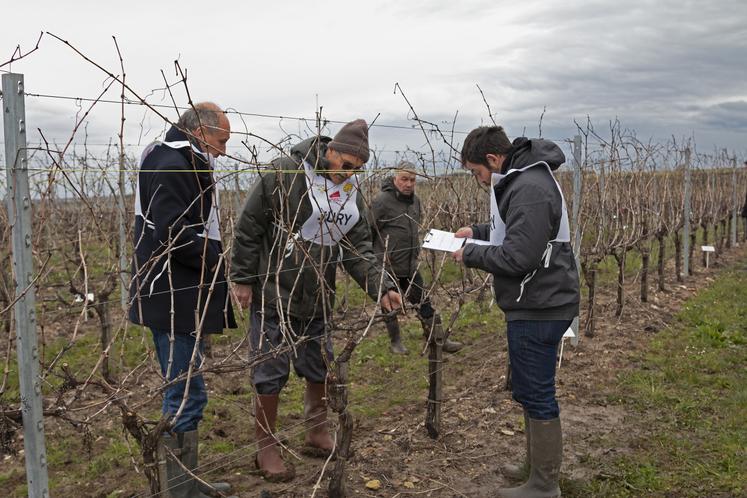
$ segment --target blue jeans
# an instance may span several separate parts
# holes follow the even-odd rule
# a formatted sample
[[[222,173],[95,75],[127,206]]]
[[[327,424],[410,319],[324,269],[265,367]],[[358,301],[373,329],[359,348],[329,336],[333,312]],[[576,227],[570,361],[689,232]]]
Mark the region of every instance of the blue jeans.
[[[559,409],[555,395],[555,377],[558,346],[565,332],[571,324],[571,320],[538,321],[528,320],[517,320],[507,322],[508,348],[511,370],[511,379],[513,399],[522,405],[532,419],[549,420],[559,417]]]
[[[182,412],[172,428],[173,432],[186,432],[196,430],[199,422],[203,417],[203,411],[207,403],[207,393],[202,375],[193,375],[190,380],[186,403]],[[174,333],[173,356],[168,381],[172,380],[188,371],[190,361],[195,344],[195,337],[187,334]],[[182,402],[186,383],[185,379],[166,388],[164,395],[162,407],[162,413],[168,415],[176,414]],[[162,375],[166,377],[169,362],[170,342],[170,332],[151,329],[157,356],[160,364]],[[201,341],[193,370],[197,369],[202,363],[203,345]]]

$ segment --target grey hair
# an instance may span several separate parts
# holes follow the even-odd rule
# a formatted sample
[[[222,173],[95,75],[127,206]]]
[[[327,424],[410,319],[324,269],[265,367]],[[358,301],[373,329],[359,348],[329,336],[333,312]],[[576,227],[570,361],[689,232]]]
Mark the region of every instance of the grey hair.
[[[219,126],[220,116],[224,114],[223,110],[218,106],[211,102],[202,102],[195,105],[182,113],[176,126],[185,131],[190,131],[195,130],[201,126],[205,126],[210,130],[214,130]]]

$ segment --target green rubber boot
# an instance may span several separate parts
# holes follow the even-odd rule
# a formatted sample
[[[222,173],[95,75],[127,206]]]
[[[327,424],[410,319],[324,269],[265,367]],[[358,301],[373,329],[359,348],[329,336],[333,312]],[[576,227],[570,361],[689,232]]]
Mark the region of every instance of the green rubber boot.
[[[526,445],[526,452],[524,461],[520,464],[507,464],[501,467],[501,472],[506,478],[522,482],[528,479],[530,470],[531,453],[530,436],[530,422],[528,412],[524,410],[525,431]]]
[[[502,498],[554,498],[562,496],[559,486],[559,475],[562,459],[562,438],[560,418],[549,420],[540,420],[530,419],[530,468],[529,479],[522,486],[510,488],[502,488],[498,490],[498,496]]]

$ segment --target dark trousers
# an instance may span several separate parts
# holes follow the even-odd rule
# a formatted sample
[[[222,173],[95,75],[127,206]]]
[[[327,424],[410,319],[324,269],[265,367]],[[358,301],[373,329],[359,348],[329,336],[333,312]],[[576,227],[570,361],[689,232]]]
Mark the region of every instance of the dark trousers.
[[[517,320],[507,322],[508,348],[511,370],[512,398],[522,405],[532,419],[549,420],[559,417],[559,409],[555,395],[555,378],[558,347],[563,335],[571,324],[571,320],[540,321],[526,320]]]
[[[419,271],[416,271],[411,278],[406,276],[404,277],[397,277],[397,283],[407,301],[414,305],[419,306],[418,314],[421,318],[428,319],[434,315],[435,311],[428,296],[425,295],[425,287],[423,279]]]
[[[292,362],[297,375],[313,383],[324,383],[326,379],[327,364],[333,360],[333,351],[330,337],[325,338],[326,325],[323,319],[313,318],[305,320],[289,317],[282,325],[277,314],[269,310],[262,314],[261,308],[253,303],[251,307],[250,360],[261,361],[252,368],[251,381],[255,386],[257,393],[263,395],[278,394],[288,381]],[[295,348],[289,348],[280,326],[285,327],[285,333],[297,342]]]
[[[166,378],[169,362],[170,352],[172,357],[168,380],[171,381],[188,371],[190,361],[195,344],[195,337],[191,335],[178,333],[174,333],[173,352],[171,354],[170,332],[151,329],[156,352],[161,369],[162,375]],[[203,411],[207,403],[207,393],[202,375],[193,375],[190,379],[185,406],[180,416],[176,421],[172,429],[176,432],[186,432],[196,430],[200,421],[203,417]],[[168,415],[176,414],[183,400],[186,383],[186,379],[169,386],[165,391],[162,406],[162,413]],[[201,341],[194,365],[193,371],[201,366],[203,357],[203,345]]]

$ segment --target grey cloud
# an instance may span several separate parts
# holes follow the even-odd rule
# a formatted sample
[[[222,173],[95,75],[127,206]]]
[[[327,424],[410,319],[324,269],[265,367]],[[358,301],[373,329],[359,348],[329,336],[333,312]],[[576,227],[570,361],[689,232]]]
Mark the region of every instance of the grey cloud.
[[[143,80],[155,67],[145,65],[150,44],[173,46],[172,52],[184,54],[183,62],[200,61],[190,72],[193,92],[246,111],[313,117],[315,92],[331,119],[346,119],[361,115],[370,120],[380,111],[379,123],[412,123],[404,119],[409,109],[400,96],[390,94],[395,80],[400,82],[419,113],[448,129],[455,111],[460,111],[456,127],[465,131],[489,120],[475,83],[481,86],[497,118],[513,134],[537,135],[539,116],[547,105],[542,134],[556,139],[574,134],[573,118],[585,121],[587,114],[602,128],[616,117],[643,136],[681,134],[715,140],[725,147],[743,143],[745,87],[747,79],[747,3],[742,0],[708,2],[685,0],[566,0],[562,2],[487,0],[414,0],[405,2],[386,0],[370,11],[352,4],[338,11],[335,22],[356,27],[364,20],[360,14],[366,10],[365,54],[373,57],[369,72],[356,72],[356,82],[341,81],[340,74],[312,57],[295,57],[296,49],[313,46],[307,32],[287,30],[283,36],[291,61],[266,50],[276,42],[250,46],[244,33],[228,42],[229,55],[216,54],[211,73],[204,68],[203,45],[195,46],[187,39],[160,33],[139,45],[125,35],[139,39],[128,21],[120,39],[129,57],[128,78],[137,88],[159,86],[161,78]],[[306,130],[295,121],[246,117],[246,128],[239,119],[232,119],[234,130],[250,130],[275,142],[287,133],[302,134]],[[378,128],[372,131],[372,142],[388,149],[428,148],[420,132]],[[41,109],[28,120],[41,123],[50,135],[69,136],[75,112],[72,106],[62,109]],[[89,129],[103,140],[119,132],[117,106],[107,116],[92,114]],[[297,16],[300,8],[268,5],[262,22],[271,28],[291,10]],[[127,124],[128,141],[137,141],[141,114],[131,110]],[[76,94],[88,78],[76,73],[68,91]],[[150,138],[163,130],[158,118],[145,123]],[[321,9],[310,8],[303,22],[317,26],[316,14],[327,16]],[[345,53],[345,42],[323,45],[332,54]],[[46,86],[57,91],[67,79],[56,74]],[[99,33],[84,46],[96,46],[104,37]],[[158,51],[158,57],[168,62],[170,51]],[[229,145],[238,145],[242,137],[235,136]],[[260,142],[260,148],[273,154],[269,146]],[[289,74],[298,74],[300,81],[290,80]],[[43,71],[33,73],[38,82]],[[94,26],[93,16],[84,20]]]
[[[747,3],[733,1],[707,5],[691,2],[666,2],[660,3],[636,1],[613,4],[606,2],[566,2],[562,4],[530,3],[528,11],[514,15],[510,22],[527,27],[527,35],[498,41],[483,57],[491,63],[468,74],[455,75],[454,79],[471,78],[481,83],[497,112],[511,119],[526,120],[537,115],[546,104],[549,113],[567,122],[571,117],[588,115],[603,120],[619,116],[634,123],[660,124],[667,128],[691,126],[700,122],[713,126],[742,126],[737,106],[717,106],[707,112],[699,110],[706,100],[734,101],[743,93],[744,83],[747,79],[747,29],[744,24],[747,13]]]
[[[456,17],[461,18],[469,18],[477,16],[484,17],[495,13],[503,8],[506,3],[494,0],[466,0],[455,2],[452,0],[418,0],[405,2],[397,1],[389,2],[386,6],[393,14],[417,17],[433,17],[448,16],[452,19]]]
[[[717,128],[725,128],[737,131],[747,132],[747,101],[743,100],[724,102],[704,108],[700,111],[699,116],[700,120],[707,125]]]

